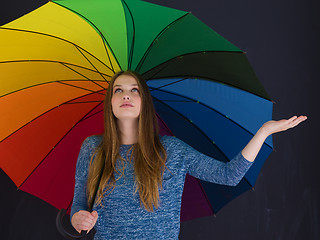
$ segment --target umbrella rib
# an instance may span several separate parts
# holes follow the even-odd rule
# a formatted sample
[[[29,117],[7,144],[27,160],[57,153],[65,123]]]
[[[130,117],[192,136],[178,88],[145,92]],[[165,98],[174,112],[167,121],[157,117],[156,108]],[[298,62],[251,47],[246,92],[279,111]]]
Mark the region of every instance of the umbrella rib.
[[[179,78],[183,77],[187,78],[202,79],[212,80],[219,83],[236,88],[242,90],[246,92],[254,95],[268,101],[275,102],[271,100],[257,94],[251,91],[249,91],[238,86],[235,86],[235,85],[223,82],[217,79],[211,78],[205,77],[207,76],[193,75],[182,75],[181,74],[174,76],[170,76],[170,77],[175,78]],[[167,79],[168,77],[159,77],[161,78],[156,78],[156,80],[163,79]],[[148,81],[152,80],[153,79],[149,79]]]
[[[66,207],[66,211],[68,211],[72,205],[73,201],[73,198],[71,198],[71,201],[69,203],[67,209]]]
[[[179,55],[167,60],[164,62],[160,64],[161,65],[165,64],[173,60],[173,59],[182,58],[189,55],[203,53],[203,54],[210,53],[231,53],[242,54],[246,54],[242,51],[231,51],[215,50],[207,50],[203,51],[199,51],[187,53],[185,53],[181,55]],[[155,68],[159,66],[160,65],[158,65],[150,69],[146,72],[143,74],[146,74],[151,71]]]
[[[206,200],[208,204],[209,205],[212,212],[215,217],[216,215],[216,213],[212,206],[210,201],[201,183],[201,180],[197,178],[193,177],[197,180],[198,185],[199,185],[202,192],[205,197]]]
[[[76,104],[89,103],[99,103],[102,101],[87,101],[85,102],[73,102],[65,103],[62,105],[72,104]]]
[[[55,2],[54,3],[62,7],[67,9],[72,12],[73,12],[82,18],[89,23],[90,23],[90,25],[94,27],[99,34],[102,40],[105,50],[106,53],[108,57],[109,62],[111,66],[111,68],[107,67],[115,74],[114,67],[111,60],[107,49],[105,44],[106,42],[115,59],[118,65],[120,66],[120,65],[112,49],[108,43],[108,42],[102,33],[96,25],[84,16],[81,14],[65,6],[59,4]]]
[[[94,81],[90,79],[84,75],[80,73],[74,69],[70,68],[70,67],[63,63],[60,63],[65,67],[66,67],[72,71],[76,73],[90,81],[100,87],[104,89],[105,88]],[[104,80],[108,82],[108,81],[102,76]],[[98,73],[101,75],[101,74],[99,71]]]
[[[76,47],[77,48],[81,49],[86,52],[86,53],[90,55],[102,64],[107,68],[113,72],[115,71],[112,69],[99,59],[95,56],[93,55],[89,52],[76,44],[68,40],[61,38],[60,37],[48,34],[34,31],[21,29],[8,28],[4,27],[0,27],[0,31],[2,29],[6,30],[19,31],[24,32],[37,34],[46,36],[56,38],[60,40],[64,41]],[[110,61],[111,65],[113,64]]]
[[[98,94],[102,92],[103,91],[105,90],[99,90],[95,92],[94,92],[84,95],[77,97],[73,99],[67,101],[60,105],[68,104],[72,103],[70,102],[75,100],[81,98],[94,94]],[[85,102],[81,102],[84,103],[90,102],[92,101],[87,101]]]
[[[104,95],[103,93],[97,92],[93,90],[88,89],[81,87],[70,84],[64,82],[58,81],[55,82],[68,86],[80,89],[85,90],[90,92],[99,94]],[[101,90],[105,90],[104,88]],[[101,91],[100,89],[99,91]]]
[[[165,105],[180,116],[183,119],[192,125],[206,138],[207,138],[210,143],[217,148],[220,153],[230,162],[230,160],[218,146],[214,143],[213,142],[200,128],[188,119],[182,114],[178,111],[174,109],[170,106],[161,101],[157,98],[153,96],[156,100]],[[253,187],[248,180],[244,177],[242,178],[248,183],[250,187]]]
[[[162,119],[157,112],[156,115],[158,117],[158,121],[159,119],[164,126],[165,126],[167,131],[169,131],[172,136],[174,135],[167,125]]]
[[[160,65],[159,64],[158,71],[154,71],[153,75],[150,77],[149,78],[148,82],[149,81],[151,80],[154,79],[154,75],[155,76],[166,68],[167,68],[168,64],[169,66],[169,61],[168,61],[164,63]],[[149,73],[147,72],[145,73],[143,74],[145,74]],[[156,79],[160,79],[162,78],[158,78]]]
[[[157,97],[151,96],[154,98],[160,103],[164,105],[170,109],[174,112],[184,120],[191,124],[194,128],[198,130],[210,143],[211,144],[216,147],[223,156],[230,161],[220,148],[214,143],[213,142],[204,131],[203,131],[196,125],[187,118],[181,113],[167,104],[163,102],[159,99]]]
[[[148,73],[153,71],[153,70],[157,68],[159,69],[155,72],[154,72],[152,76],[147,79],[151,80],[155,78],[154,77],[169,66],[170,62],[171,61],[178,58],[182,58],[185,56],[186,56],[199,53],[239,53],[243,54],[243,52],[235,51],[197,51],[199,52],[195,52],[183,54],[170,59],[148,70],[147,72],[143,73],[143,75],[147,75]],[[196,78],[200,76],[198,75],[184,75],[178,74],[180,75],[172,76],[170,77],[191,77]],[[202,77],[202,78],[207,79],[211,79],[217,81],[219,81],[215,79],[206,77]],[[168,78],[166,77],[161,77],[164,78]],[[162,78],[158,78],[156,79],[160,79]],[[221,82],[220,80],[219,82]],[[225,82],[224,84],[226,84]]]
[[[140,60],[135,70],[139,72],[147,56],[151,50],[152,46],[153,46],[160,36],[161,35],[171,26],[176,23],[183,18],[190,14],[189,12],[182,16],[170,23],[161,30],[151,43]]]
[[[60,81],[54,81],[42,83],[37,84],[23,88],[21,88],[15,91],[13,91],[9,93],[5,94],[1,96],[0,97],[1,98],[9,95],[15,93],[28,89],[39,86],[53,83],[59,83],[67,85],[74,87],[76,87],[76,86],[68,84],[67,84],[60,82],[61,81],[72,81],[70,80],[60,80]],[[86,90],[90,92],[95,93],[102,94],[100,93],[102,90],[95,91],[83,88],[85,89],[83,90]],[[73,80],[76,81],[84,81],[82,80]]]
[[[94,116],[95,115],[100,113],[104,111],[105,110],[99,110],[99,111],[89,116],[85,116],[84,118],[79,121],[80,122],[84,121]],[[100,104],[102,104],[101,102]]]
[[[94,65],[82,52],[83,51],[79,51],[81,50],[76,46],[75,45],[76,48],[80,53],[90,64],[95,70],[96,68],[96,70],[105,81],[107,81],[104,77],[103,75]]]
[[[131,69],[133,55],[135,40],[135,25],[132,13],[125,0],[122,0],[123,3],[126,7],[129,12],[132,22],[133,26],[133,30],[132,43],[129,55],[128,64],[128,68]]]
[[[25,127],[32,122],[49,112],[61,106],[61,105],[70,104],[71,104],[71,102],[77,99],[87,96],[94,94],[92,93],[90,93],[86,95],[83,95],[79,97],[72,99],[69,100],[64,103],[61,104],[57,106],[50,109],[34,118],[35,119],[30,120],[30,121],[19,128],[17,129],[13,132],[1,140],[0,139],[0,144],[8,138],[10,137],[20,130]],[[99,93],[102,90],[100,90],[94,93]],[[83,103],[90,103],[90,101],[86,102],[80,102]]]
[[[167,102],[189,102],[190,103],[195,101],[188,100],[190,101],[184,100],[162,100],[160,101]]]
[[[78,123],[82,121],[83,117],[84,118],[90,113],[98,107],[101,103],[100,103],[95,106],[95,107],[85,114],[86,115],[82,117],[77,123],[72,126],[72,128],[70,128],[68,132],[63,136],[62,137],[53,147],[47,154],[38,164],[28,176],[28,178],[27,176],[23,182],[22,182],[18,188],[22,188],[21,187],[28,179],[36,170],[49,155],[53,150],[73,129]]]
[[[183,78],[181,79],[180,79],[176,81],[166,84],[156,88],[153,89],[156,90],[157,90],[161,88],[165,87],[178,83],[188,79],[189,78]],[[148,81],[153,80],[155,79],[151,79]]]
[[[219,114],[224,117],[226,117],[225,115],[213,108],[197,100],[193,99],[189,97],[184,96],[180,94],[175,93],[165,90],[159,89],[158,91],[164,92],[170,94],[180,97],[188,99],[192,102],[195,102],[204,106],[204,107],[208,108],[213,111]],[[234,121],[228,117],[226,118],[234,124],[241,128],[248,133],[253,136],[255,135],[249,131]],[[263,144],[265,144],[271,148],[272,150],[272,148],[269,144],[265,143]],[[157,99],[158,101],[163,102],[161,101]],[[151,88],[152,90],[152,87],[148,87]],[[165,104],[168,106],[170,105]]]
[[[8,93],[1,96],[0,97],[4,97],[13,93],[19,92],[19,91],[23,90],[36,86],[45,85],[43,84],[53,83],[61,81],[87,81],[83,79],[68,79],[66,80],[62,80],[56,81],[56,80],[43,83],[36,84],[34,85],[19,89],[20,90],[13,91]],[[55,61],[37,60],[19,60],[17,61],[10,61],[0,62],[0,64],[3,63],[11,63],[28,62],[50,62],[59,63],[63,64],[63,63]],[[96,71],[79,66],[73,64],[69,64],[78,67],[85,68],[83,69],[89,70],[94,72]],[[93,79],[89,81],[102,81],[100,80],[93,80]],[[92,91],[90,90],[88,89],[88,91]],[[104,89],[106,88],[101,87]],[[108,74],[107,76],[109,76]],[[108,80],[107,82],[109,82]]]
[[[65,66],[68,65],[73,66],[84,69],[90,71],[94,72],[95,73],[100,73],[97,71],[95,71],[91,69],[78,65],[70,63],[63,62],[59,61],[47,60],[15,60],[11,61],[0,61],[0,64],[14,63],[27,62],[27,63],[32,62],[42,62],[55,63],[59,63]],[[70,69],[74,71],[80,75],[82,76],[84,75],[82,75],[73,69],[71,67]],[[112,77],[110,75],[106,74],[102,74],[108,77]],[[83,76],[86,78],[88,77]]]

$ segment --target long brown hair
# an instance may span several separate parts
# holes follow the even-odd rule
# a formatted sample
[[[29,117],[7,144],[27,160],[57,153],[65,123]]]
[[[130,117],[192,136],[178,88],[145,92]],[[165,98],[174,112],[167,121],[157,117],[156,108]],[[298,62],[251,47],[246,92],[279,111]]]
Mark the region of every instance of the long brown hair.
[[[125,167],[125,160],[119,155],[120,141],[119,131],[116,119],[112,111],[111,100],[113,93],[113,86],[116,79],[121,75],[128,75],[135,78],[139,87],[141,102],[138,130],[138,141],[133,147],[131,156],[134,156],[134,167],[136,186],[136,192],[139,192],[140,202],[144,206],[147,211],[153,211],[154,207],[158,209],[159,203],[159,191],[162,187],[162,176],[165,168],[166,156],[166,152],[160,141],[159,136],[158,124],[150,92],[146,83],[138,73],[129,70],[119,72],[114,75],[111,80],[106,94],[104,106],[104,121],[105,127],[102,141],[100,145],[97,149],[90,163],[87,185],[87,193],[89,206],[92,201],[94,191],[98,183],[99,174],[104,165],[104,169],[95,201],[100,205],[104,194],[110,194],[116,185],[115,173],[121,172],[116,167],[117,160],[122,163],[121,177]]]

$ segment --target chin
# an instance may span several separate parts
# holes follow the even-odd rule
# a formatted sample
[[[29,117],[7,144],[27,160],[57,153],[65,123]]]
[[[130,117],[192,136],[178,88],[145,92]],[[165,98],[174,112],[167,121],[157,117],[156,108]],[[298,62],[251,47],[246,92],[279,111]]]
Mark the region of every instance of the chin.
[[[118,120],[123,121],[137,121],[139,120],[139,116],[133,115],[135,116],[131,115],[123,115],[119,116],[115,116]]]

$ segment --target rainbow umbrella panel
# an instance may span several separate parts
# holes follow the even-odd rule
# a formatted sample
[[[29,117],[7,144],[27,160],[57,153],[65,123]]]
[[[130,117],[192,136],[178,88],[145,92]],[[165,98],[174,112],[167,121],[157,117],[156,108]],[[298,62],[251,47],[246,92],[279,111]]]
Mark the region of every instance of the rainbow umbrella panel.
[[[228,161],[244,147],[263,123],[272,118],[272,102],[250,66],[245,53],[218,34],[189,12],[181,11],[137,0],[62,0],[50,2],[14,21],[0,27],[0,86],[0,137],[1,167],[20,189],[41,198],[59,209],[70,207],[73,195],[75,166],[81,143],[87,136],[103,132],[103,99],[110,79],[116,71],[129,69],[139,72],[146,80],[150,88],[163,133],[172,134],[204,153],[222,161]],[[270,136],[265,142],[255,162],[238,186],[228,187],[209,183],[187,176],[183,197],[181,219],[186,220],[215,213],[235,197],[253,187],[263,163],[272,151],[272,140]]]

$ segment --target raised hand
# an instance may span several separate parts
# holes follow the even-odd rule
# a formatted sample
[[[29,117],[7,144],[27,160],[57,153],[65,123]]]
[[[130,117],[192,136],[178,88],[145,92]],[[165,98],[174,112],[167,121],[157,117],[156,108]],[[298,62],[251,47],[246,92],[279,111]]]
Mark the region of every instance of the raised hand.
[[[272,120],[265,123],[262,126],[257,132],[246,146],[242,151],[242,155],[250,162],[254,161],[257,155],[260,150],[262,145],[267,137],[272,134],[283,131],[296,126],[303,121],[304,121],[308,118],[307,117],[302,115],[298,117],[294,116],[289,119],[285,119],[276,121]]]
[[[264,131],[269,135],[279,132],[284,131],[288,129],[292,128],[296,126],[307,119],[307,116],[304,116],[302,115],[298,117],[296,116],[294,116],[289,119],[284,119],[276,121],[274,120],[269,121],[263,124]]]

